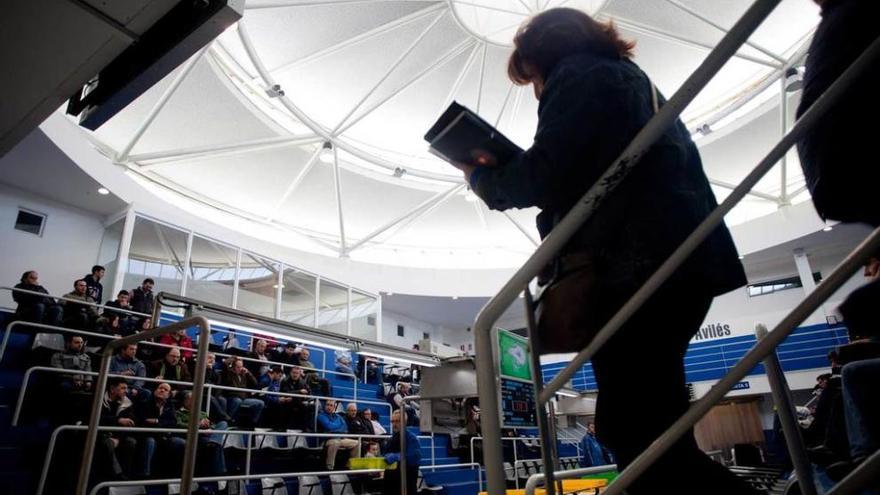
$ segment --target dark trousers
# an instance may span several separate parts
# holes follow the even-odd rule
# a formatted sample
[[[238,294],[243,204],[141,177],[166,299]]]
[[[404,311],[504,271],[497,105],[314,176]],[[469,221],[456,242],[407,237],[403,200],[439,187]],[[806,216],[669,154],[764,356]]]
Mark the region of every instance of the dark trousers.
[[[391,470],[385,470],[384,474],[382,495],[401,495],[401,490],[400,469],[399,468]],[[418,466],[413,467],[407,467],[407,495],[417,495]]]
[[[689,408],[686,386],[683,359],[690,339],[698,330],[708,311],[712,298],[698,293],[693,287],[688,291],[664,286],[639,310],[601,350],[592,360],[599,390],[596,417],[598,439],[615,454],[620,471],[627,466]],[[708,458],[697,446],[691,429],[627,490],[631,494],[671,492],[691,494],[749,494],[754,492],[721,465]],[[623,304],[625,297],[606,292],[596,306],[611,314]]]

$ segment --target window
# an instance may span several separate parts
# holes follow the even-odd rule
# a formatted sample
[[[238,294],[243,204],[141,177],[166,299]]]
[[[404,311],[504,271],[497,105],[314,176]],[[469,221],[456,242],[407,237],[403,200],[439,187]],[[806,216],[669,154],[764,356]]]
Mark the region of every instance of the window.
[[[430,334],[426,333],[423,332],[423,336],[422,339],[425,340],[429,340],[430,338]]]
[[[796,276],[773,280],[748,285],[748,291],[750,298],[796,288],[800,288],[803,286],[799,276]],[[813,272],[813,278],[816,283],[821,282],[821,274],[818,272]]]
[[[402,325],[397,325],[397,333],[398,337],[404,337],[405,335],[404,326]]]
[[[39,213],[19,208],[14,228],[18,230],[40,236],[42,235],[43,228],[45,223],[46,215]]]

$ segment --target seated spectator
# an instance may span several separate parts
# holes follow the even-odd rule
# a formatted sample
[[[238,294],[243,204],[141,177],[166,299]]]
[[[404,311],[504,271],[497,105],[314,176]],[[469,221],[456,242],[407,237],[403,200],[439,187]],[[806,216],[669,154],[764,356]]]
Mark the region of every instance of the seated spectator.
[[[372,429],[374,435],[387,435],[387,430],[383,427],[379,421],[379,414],[371,409],[366,409],[362,412],[365,419],[370,421]]]
[[[17,304],[15,319],[30,322],[58,326],[62,325],[62,307],[54,298],[14,291],[11,296]],[[39,276],[36,271],[31,270],[23,273],[19,283],[15,285],[15,289],[37,292],[48,295],[48,291],[38,283]]]
[[[347,351],[337,351],[336,356],[336,363],[335,370],[340,373],[353,374],[354,372],[352,365],[352,361],[350,353]],[[344,378],[349,379],[349,376]]]
[[[292,397],[290,402],[287,405],[289,420],[289,427],[295,429],[311,429],[314,416],[307,404],[307,399]],[[305,395],[310,395],[310,390],[304,376],[302,368],[298,366],[291,366],[287,377],[282,381],[280,391],[286,393]]]
[[[362,415],[360,415],[355,403],[349,403],[346,407],[346,414],[344,418],[347,426],[348,432],[354,435],[372,435],[372,424],[364,419]]]
[[[162,382],[158,385],[153,393],[152,400],[141,402],[135,407],[135,417],[137,426],[148,428],[175,428],[177,424],[177,418],[170,399],[172,388],[170,384]],[[150,476],[152,472],[152,461],[157,448],[168,453],[173,453],[179,448],[182,452],[185,440],[179,437],[173,436],[169,433],[158,433],[154,434],[145,434],[140,441],[139,465],[135,474],[139,476]]]
[[[252,360],[247,362],[247,368],[255,377],[260,378],[267,374],[270,368],[269,362],[268,345],[267,340],[261,339],[255,339],[253,345],[253,350],[247,355]]]
[[[99,451],[106,459],[113,477],[119,479],[124,479],[127,472],[131,472],[132,461],[137,444],[135,438],[125,432],[114,432],[102,431],[99,435],[97,444]],[[104,394],[100,422],[101,426],[131,427],[135,426],[132,401],[127,397],[127,384],[122,378],[110,377],[108,381],[108,389]]]
[[[150,278],[146,278],[140,287],[136,288],[131,291],[131,306],[133,311],[149,315],[153,315],[154,301],[154,297],[152,290],[155,284],[154,280]]]
[[[878,394],[878,384],[880,384],[880,358],[874,358],[845,364],[842,369],[842,382],[846,429],[849,441],[850,453],[853,463],[857,465],[880,448],[880,394]]]
[[[297,347],[295,343],[289,342],[284,346],[282,350],[274,355],[274,361],[283,363],[292,366],[298,366],[300,363],[300,356],[296,349]]]
[[[140,378],[146,378],[146,368],[143,362],[136,358],[137,350],[137,344],[130,344],[119,348],[116,355],[111,359],[109,371],[110,374],[122,375]],[[127,391],[129,398],[133,399],[140,402],[149,400],[152,394],[149,390],[144,387],[144,380],[141,379],[127,380]]]
[[[173,346],[166,354],[164,358],[152,362],[150,366],[150,376],[158,379],[181,382],[191,382],[192,378],[187,368],[181,361],[181,352],[179,348]],[[177,393],[185,387],[176,383],[172,388],[171,396],[176,397]]]
[[[224,395],[227,401],[227,414],[235,421],[240,424],[243,421],[238,416],[239,409],[243,404],[249,411],[250,426],[258,424],[263,409],[265,405],[263,401],[253,396],[253,393],[243,390],[232,391],[224,390]],[[234,357],[231,365],[224,370],[222,377],[222,381],[224,386],[242,389],[256,389],[258,384],[252,373],[244,367],[244,363],[240,357]]]
[[[65,326],[76,329],[85,330],[93,330],[95,327],[98,316],[97,308],[93,305],[97,302],[87,294],[87,286],[85,280],[79,279],[74,282],[74,291],[64,295],[64,302],[63,321]],[[80,301],[88,304],[82,304],[76,301]]]
[[[194,347],[192,339],[187,334],[186,329],[182,329],[170,334],[165,334],[159,337],[159,343],[166,345],[177,346],[181,353],[181,358],[182,362],[187,363],[191,361],[194,354],[192,350]],[[160,354],[169,352],[167,348],[156,349]]]
[[[397,382],[396,392],[393,392],[386,398],[391,405],[393,410],[399,410],[404,403],[407,423],[408,426],[417,426],[419,423],[418,404],[410,401],[404,402],[404,398],[410,396],[411,384],[403,382]]]
[[[329,381],[319,376],[315,365],[309,360],[310,356],[310,351],[304,345],[300,351],[300,365],[304,370],[306,375],[306,379],[310,389],[323,396],[327,397],[331,395],[331,389]]]
[[[135,321],[131,314],[123,311],[115,311],[108,308],[115,308],[127,311],[133,311],[130,302],[130,293],[125,290],[120,290],[115,300],[105,302],[106,307],[98,321],[100,325],[103,324],[103,319],[108,318],[114,315],[119,316],[119,326],[121,330],[121,335],[126,336],[134,333],[135,327]]]
[[[206,396],[210,395],[210,416],[214,421],[229,423],[232,421],[227,412],[227,401],[218,390],[206,389]],[[209,353],[206,357],[206,365],[205,384],[221,385],[221,377],[220,373],[216,368],[216,355],[213,353]]]
[[[65,340],[65,350],[61,352],[56,352],[51,358],[50,365],[54,368],[69,370],[83,371],[92,372],[90,355],[85,353],[84,340],[82,336],[74,334],[67,334]],[[84,374],[63,374],[61,380],[61,386],[64,391],[69,392],[90,392],[92,388],[92,375]]]
[[[198,458],[202,458],[206,453],[210,460],[209,464],[210,468],[203,476],[219,476],[226,473],[226,466],[223,445],[224,435],[220,433],[214,433],[209,435],[199,435],[198,440],[199,449]],[[192,392],[188,390],[181,393],[181,408],[176,412],[177,428],[188,428],[190,417],[190,412],[193,406]],[[199,429],[206,430],[228,430],[227,422],[222,421],[214,423],[209,418],[207,413],[200,411]],[[183,450],[181,449],[178,457],[182,463]]]
[[[114,314],[107,317],[103,317],[98,318],[96,332],[110,336],[121,337],[123,333],[123,330],[120,325],[120,316]]]
[[[318,431],[321,433],[330,433],[343,434],[348,433],[347,425],[344,419],[336,413],[337,403],[335,400],[326,400],[322,411],[318,415],[317,419],[318,425]],[[333,470],[335,465],[335,461],[338,450],[343,449],[352,451],[351,457],[360,457],[360,442],[356,440],[348,438],[328,438],[325,443],[326,453],[326,464],[328,470]]]
[[[264,420],[264,424],[272,429],[283,430],[287,428],[287,414],[288,410],[287,406],[293,401],[292,397],[281,396],[273,394],[262,394],[261,397],[265,405]],[[259,387],[262,391],[269,392],[280,392],[281,388],[283,373],[281,366],[275,365],[270,368],[268,372],[259,379]]]
[[[105,273],[105,268],[100,265],[94,265],[91,270],[91,273],[83,277],[83,279],[87,286],[86,294],[99,304],[103,299],[103,286],[100,281],[103,277]]]

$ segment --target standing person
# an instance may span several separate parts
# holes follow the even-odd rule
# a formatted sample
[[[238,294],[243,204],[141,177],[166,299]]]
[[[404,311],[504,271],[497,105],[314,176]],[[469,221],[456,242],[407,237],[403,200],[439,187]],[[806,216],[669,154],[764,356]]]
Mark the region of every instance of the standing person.
[[[407,494],[416,494],[417,481],[421,457],[420,445],[416,435],[402,426],[400,409],[391,414],[391,423],[393,432],[385,457],[385,461],[389,466],[397,464],[394,469],[386,469],[384,473],[383,495],[401,494],[400,462],[401,455],[400,440],[401,430],[406,436],[406,487]]]
[[[12,296],[17,305],[15,314],[17,319],[32,322],[56,326],[60,326],[62,322],[62,307],[53,298],[13,291]],[[20,283],[16,284],[14,288],[49,295],[48,291],[40,285],[38,272],[31,270],[23,273],[20,279]]]
[[[103,299],[103,286],[100,280],[104,277],[105,269],[102,265],[94,265],[91,270],[91,273],[83,277],[83,279],[87,285],[87,295],[100,304]]]
[[[150,315],[152,315],[154,306],[154,295],[152,291],[155,284],[154,280],[150,278],[145,278],[140,287],[136,288],[131,291],[131,304],[133,311]]]
[[[599,466],[604,465],[613,464],[613,457],[610,451],[599,442],[596,436],[596,431],[595,424],[590,422],[587,427],[587,431],[581,441],[582,458],[580,460],[580,467],[586,467]]]
[[[634,43],[621,39],[613,25],[599,22],[577,9],[553,8],[536,15],[517,31],[508,67],[509,77],[519,85],[531,84],[539,101],[537,130],[532,146],[506,163],[477,168],[458,163],[473,191],[493,210],[538,206],[537,226],[542,237],[546,237],[628,145],[664,102],[645,73],[631,60]],[[583,311],[567,333],[538,334],[541,341],[573,351],[582,349],[595,335],[582,328],[600,329],[717,205],[696,148],[681,120],[674,122],[643,156],[627,178],[608,196],[543,273],[541,284],[568,281],[562,304],[572,311]],[[680,269],[618,331],[592,359],[600,391],[596,419],[602,441],[614,451],[621,469],[627,466],[688,409],[683,360],[690,339],[702,323],[714,297],[745,285],[746,279],[727,226],[719,225]],[[750,488],[699,450],[689,431],[627,490],[636,495],[686,479],[695,493],[754,493]],[[645,388],[643,370],[651,370],[652,384]],[[652,415],[640,414],[644,403],[653,404]]]

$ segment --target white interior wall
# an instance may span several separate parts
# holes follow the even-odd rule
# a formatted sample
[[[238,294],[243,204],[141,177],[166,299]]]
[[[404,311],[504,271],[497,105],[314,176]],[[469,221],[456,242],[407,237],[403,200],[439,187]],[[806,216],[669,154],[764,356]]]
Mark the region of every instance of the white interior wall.
[[[3,257],[0,266],[0,285],[11,287],[18,283],[24,271],[34,269],[40,273],[40,282],[50,293],[61,294],[71,292],[73,281],[84,276],[96,262],[104,229],[101,218],[88,212],[45,198],[22,191],[0,183],[0,251]],[[38,236],[13,229],[19,206],[40,213],[47,215],[42,236]],[[0,291],[0,307],[15,307],[9,291]]]

